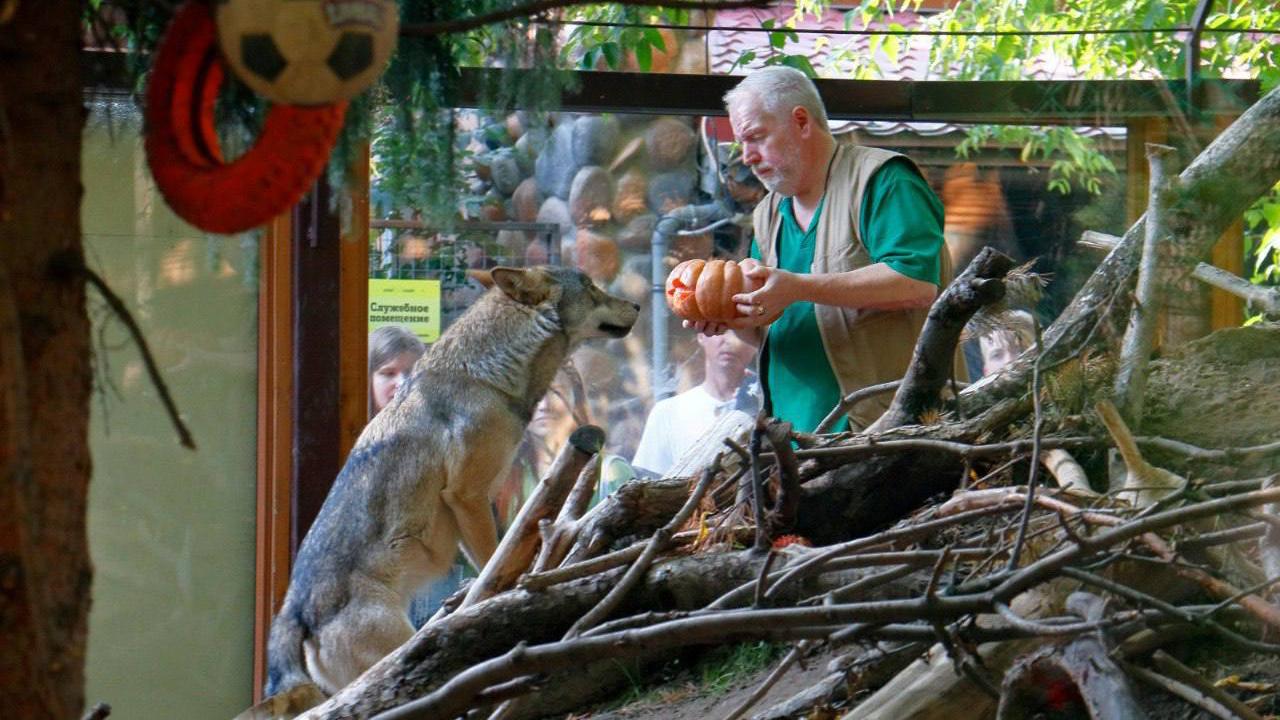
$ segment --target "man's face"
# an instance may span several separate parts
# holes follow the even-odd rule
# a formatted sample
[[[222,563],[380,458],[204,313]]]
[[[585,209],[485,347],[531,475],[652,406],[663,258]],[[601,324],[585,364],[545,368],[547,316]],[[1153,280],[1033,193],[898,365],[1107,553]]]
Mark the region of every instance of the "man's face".
[[[756,352],[756,348],[740,339],[735,333],[727,332],[718,335],[710,336],[698,334],[698,341],[706,356],[708,372],[716,372],[723,373],[731,377],[741,375],[752,361]]]
[[[742,146],[744,163],[750,168],[763,185],[771,191],[788,196],[797,194],[800,177],[799,145],[801,140],[798,125],[791,116],[775,117],[765,111],[756,100],[748,98],[741,101],[729,110],[731,123],[736,138]]]

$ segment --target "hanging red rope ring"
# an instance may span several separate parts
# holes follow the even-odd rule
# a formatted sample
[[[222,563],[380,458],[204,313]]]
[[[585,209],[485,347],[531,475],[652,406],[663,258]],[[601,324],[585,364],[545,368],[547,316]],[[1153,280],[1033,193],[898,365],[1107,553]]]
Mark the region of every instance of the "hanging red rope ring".
[[[223,160],[214,125],[214,105],[226,71],[217,47],[215,25],[207,3],[189,0],[176,11],[157,52],[146,91],[146,150],[149,167],[165,200],[177,215],[200,229],[217,233],[235,233],[258,227],[292,207],[312,185],[325,166],[344,119],[347,102],[318,106],[272,105],[256,143],[244,154],[229,164]]]

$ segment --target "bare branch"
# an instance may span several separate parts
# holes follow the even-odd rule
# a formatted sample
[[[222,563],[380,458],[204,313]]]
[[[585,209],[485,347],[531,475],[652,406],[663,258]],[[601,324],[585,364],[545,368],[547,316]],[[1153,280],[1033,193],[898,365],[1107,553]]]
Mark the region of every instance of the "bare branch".
[[[1280,314],[1280,290],[1255,285],[1233,274],[1201,261],[1192,272],[1192,276],[1212,286],[1241,298],[1252,307],[1268,315]]]
[[[167,385],[162,378],[157,364],[144,335],[124,303],[95,271],[82,265],[78,269],[88,283],[97,289],[104,300],[125,326],[136,345],[143,360],[148,376],[159,395],[162,403],[179,437],[182,446],[192,450],[196,449],[195,441],[189,429],[183,421]]]

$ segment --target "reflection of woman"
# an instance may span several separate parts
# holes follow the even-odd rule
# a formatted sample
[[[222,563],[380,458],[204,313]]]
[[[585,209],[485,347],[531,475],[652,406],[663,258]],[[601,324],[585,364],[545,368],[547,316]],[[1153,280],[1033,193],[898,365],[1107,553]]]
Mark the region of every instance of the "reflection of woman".
[[[415,362],[425,351],[425,346],[409,329],[396,325],[387,325],[377,329],[370,334],[368,344],[369,400],[369,417],[373,416],[389,403],[410,373]]]

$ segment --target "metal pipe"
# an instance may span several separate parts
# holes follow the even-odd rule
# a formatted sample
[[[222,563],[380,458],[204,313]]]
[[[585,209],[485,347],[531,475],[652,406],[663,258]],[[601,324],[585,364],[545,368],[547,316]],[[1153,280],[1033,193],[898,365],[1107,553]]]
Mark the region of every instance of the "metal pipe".
[[[719,202],[682,206],[663,216],[656,224],[651,243],[651,390],[654,402],[673,395],[675,391],[674,379],[668,371],[669,348],[668,327],[669,310],[665,298],[665,283],[668,272],[664,262],[671,237],[676,235],[697,234],[719,226],[722,221],[732,219],[732,210]],[[682,228],[699,228],[699,233],[682,232]]]
[[[1193,13],[1190,33],[1185,42],[1184,47],[1187,105],[1192,114],[1197,110],[1196,93],[1201,55],[1201,38],[1213,0],[1199,0]]]

